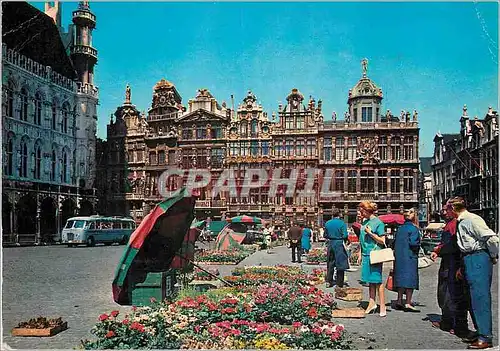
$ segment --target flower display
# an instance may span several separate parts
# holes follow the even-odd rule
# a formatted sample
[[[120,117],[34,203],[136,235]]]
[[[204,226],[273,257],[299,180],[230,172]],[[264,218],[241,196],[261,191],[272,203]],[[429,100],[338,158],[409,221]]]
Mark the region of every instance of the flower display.
[[[208,268],[204,270],[200,270],[202,269],[196,267],[194,270],[193,280],[207,280],[211,281],[217,279],[213,276],[219,276],[220,274],[219,270],[215,268],[213,269]],[[207,273],[207,271],[211,273],[212,274]]]
[[[227,264],[236,264],[243,260],[251,254],[251,251],[246,250],[224,251],[205,250],[196,254],[195,259],[198,262],[210,263]]]
[[[309,251],[306,262],[309,264],[315,264],[326,263],[327,261],[327,249],[325,248],[316,248]]]
[[[268,284],[273,282],[282,283],[289,283],[305,285],[315,285],[324,282],[324,276],[313,274],[307,274],[298,267],[281,265],[279,266],[258,266],[233,269],[232,276],[223,277],[224,279],[234,284],[244,286],[254,286],[262,284]]]

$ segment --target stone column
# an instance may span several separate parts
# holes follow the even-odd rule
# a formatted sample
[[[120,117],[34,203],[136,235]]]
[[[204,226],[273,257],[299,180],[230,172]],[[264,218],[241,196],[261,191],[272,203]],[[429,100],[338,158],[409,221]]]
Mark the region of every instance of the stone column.
[[[378,169],[375,169],[374,172],[374,190],[375,194],[379,195],[378,194]]]

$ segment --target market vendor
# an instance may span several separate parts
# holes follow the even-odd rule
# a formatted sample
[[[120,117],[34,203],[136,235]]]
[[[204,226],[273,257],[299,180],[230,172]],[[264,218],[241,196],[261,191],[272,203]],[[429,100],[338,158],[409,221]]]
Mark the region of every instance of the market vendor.
[[[344,242],[348,237],[347,227],[343,220],[340,219],[340,210],[334,207],[332,219],[325,223],[325,238],[329,241],[328,246],[328,251],[327,255],[328,259],[327,268],[327,287],[333,287],[333,276],[335,268],[337,272],[336,277],[336,283],[337,287],[342,288],[344,283],[345,270],[349,269],[348,257]]]

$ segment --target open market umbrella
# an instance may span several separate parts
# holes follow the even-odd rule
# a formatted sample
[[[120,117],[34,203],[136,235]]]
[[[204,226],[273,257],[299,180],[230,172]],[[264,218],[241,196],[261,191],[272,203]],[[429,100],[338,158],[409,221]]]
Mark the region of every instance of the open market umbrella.
[[[403,215],[399,214],[388,214],[384,215],[380,215],[378,218],[385,224],[389,225],[393,225],[397,224],[400,225],[404,224],[405,220]]]
[[[189,262],[193,261],[195,252],[195,243],[202,231],[207,225],[206,220],[198,221],[194,219],[191,225],[189,230],[185,236],[181,248],[177,251],[175,256],[172,261],[170,268],[175,269],[185,269],[189,267]]]
[[[122,305],[131,305],[131,295],[135,284],[144,282],[149,272],[164,272],[169,270],[175,255],[180,250],[194,218],[194,213],[195,198],[190,195],[184,187],[178,194],[159,203],[154,208],[143,220],[132,234],[118,265],[112,285],[113,297],[114,301]]]
[[[258,224],[263,224],[265,221],[260,218],[252,216],[244,215],[240,216],[238,216],[227,219],[226,220],[230,223],[239,223]]]
[[[225,251],[237,246],[241,244],[244,240],[246,236],[246,229],[244,226],[232,224],[227,224],[218,235],[215,244],[215,249],[219,251]]]

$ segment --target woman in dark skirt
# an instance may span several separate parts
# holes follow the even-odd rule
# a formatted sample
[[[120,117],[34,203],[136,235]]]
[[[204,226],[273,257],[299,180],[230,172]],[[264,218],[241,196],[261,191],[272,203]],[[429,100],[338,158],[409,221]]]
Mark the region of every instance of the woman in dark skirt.
[[[414,223],[416,215],[416,211],[412,208],[404,213],[405,223],[399,228],[395,236],[394,249],[395,258],[394,267],[394,285],[397,289],[398,293],[398,297],[396,305],[396,309],[402,309],[411,312],[420,312],[411,305],[413,290],[419,288],[418,263],[418,255],[420,247],[420,234],[419,230]],[[406,302],[403,307],[403,292],[406,296]]]

